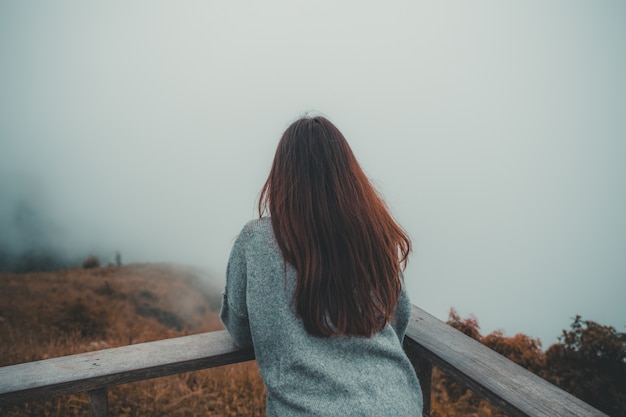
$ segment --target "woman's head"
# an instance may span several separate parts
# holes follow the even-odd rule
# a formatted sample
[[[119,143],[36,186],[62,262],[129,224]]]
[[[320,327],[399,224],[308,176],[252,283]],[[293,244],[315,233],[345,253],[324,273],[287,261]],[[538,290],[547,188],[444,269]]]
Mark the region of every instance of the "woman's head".
[[[340,334],[369,336],[382,328],[392,317],[401,287],[400,273],[410,251],[411,243],[407,235],[391,216],[382,200],[360,167],[346,140],[339,130],[326,118],[317,116],[299,119],[287,128],[280,140],[269,176],[262,190],[259,205],[260,215],[269,210],[275,236],[285,260],[296,269],[298,276],[293,300],[297,313],[310,333],[320,336]]]

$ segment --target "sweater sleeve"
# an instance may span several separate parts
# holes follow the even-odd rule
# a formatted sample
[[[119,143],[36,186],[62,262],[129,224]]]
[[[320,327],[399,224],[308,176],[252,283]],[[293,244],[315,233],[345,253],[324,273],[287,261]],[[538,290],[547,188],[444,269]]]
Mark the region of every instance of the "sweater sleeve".
[[[246,291],[247,289],[247,268],[244,244],[244,238],[247,233],[247,227],[245,227],[236,240],[231,251],[226,272],[226,284],[223,295],[220,317],[223,323],[230,334],[235,344],[241,348],[249,348],[253,346],[248,316]]]

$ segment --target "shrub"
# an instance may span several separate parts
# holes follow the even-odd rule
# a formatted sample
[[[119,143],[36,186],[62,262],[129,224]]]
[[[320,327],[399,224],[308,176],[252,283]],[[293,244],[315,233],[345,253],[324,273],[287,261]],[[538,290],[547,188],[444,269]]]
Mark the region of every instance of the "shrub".
[[[83,268],[85,269],[96,268],[100,267],[100,262],[97,256],[89,256],[83,263]]]
[[[624,388],[626,384],[626,333],[618,332],[613,326],[605,326],[589,320],[583,320],[578,314],[574,320],[569,331],[563,330],[563,334],[559,338],[559,344],[552,345],[546,352],[546,368],[545,375],[547,379],[586,402],[612,416],[619,417],[626,416],[626,392]]]

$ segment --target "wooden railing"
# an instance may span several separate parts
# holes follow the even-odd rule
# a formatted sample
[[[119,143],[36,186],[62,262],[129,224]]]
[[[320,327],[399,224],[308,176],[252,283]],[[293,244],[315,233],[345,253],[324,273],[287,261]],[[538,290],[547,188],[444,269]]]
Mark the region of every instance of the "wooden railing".
[[[0,368],[0,407],[47,397],[88,391],[91,417],[104,417],[108,415],[107,390],[110,386],[252,360],[254,353],[237,349],[226,331],[212,332],[85,353],[14,365]],[[430,384],[433,364],[454,377],[463,384],[483,396],[510,416],[581,417],[606,415],[435,318],[414,305],[404,344],[405,350],[415,367],[424,392],[424,416],[430,415]]]

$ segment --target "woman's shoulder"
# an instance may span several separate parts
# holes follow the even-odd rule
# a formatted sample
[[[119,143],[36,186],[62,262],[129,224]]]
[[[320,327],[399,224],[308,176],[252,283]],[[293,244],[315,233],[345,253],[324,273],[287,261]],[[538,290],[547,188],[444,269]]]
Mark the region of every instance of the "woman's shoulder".
[[[271,226],[271,221],[269,217],[261,217],[249,221],[245,224],[238,236],[237,240],[239,244],[243,244],[244,242],[248,242],[252,240],[256,237],[266,238],[273,237],[272,227]]]
[[[253,219],[248,221],[244,226],[241,233],[262,232],[268,229],[272,230],[271,229],[271,222],[270,217],[265,216],[259,218]]]
[[[273,262],[275,259],[282,260],[282,256],[279,248],[274,236],[270,218],[268,217],[261,217],[247,222],[242,229],[234,244],[234,250],[241,251],[246,254],[249,261],[253,259],[265,259],[265,262]]]

